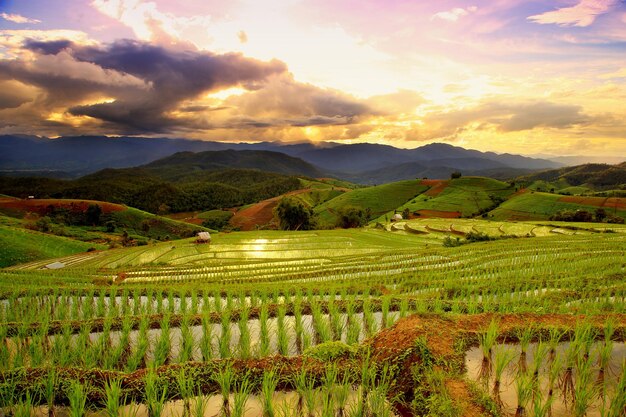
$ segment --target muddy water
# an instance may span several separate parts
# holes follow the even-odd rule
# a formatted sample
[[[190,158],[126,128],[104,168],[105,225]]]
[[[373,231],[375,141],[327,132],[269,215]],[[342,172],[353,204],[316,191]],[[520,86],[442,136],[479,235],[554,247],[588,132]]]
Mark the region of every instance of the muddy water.
[[[277,417],[283,417],[298,416],[297,409],[298,395],[294,392],[274,392],[272,403]],[[222,415],[222,397],[217,394],[205,397],[195,397],[190,400],[191,416],[198,416],[194,408],[197,402],[202,400],[206,405],[202,417],[213,417]],[[245,412],[242,417],[262,417],[262,402],[258,396],[250,395],[246,403]],[[185,406],[182,400],[166,402],[162,417],[181,417],[185,415]],[[147,407],[142,404],[132,404],[121,408],[120,417],[148,417]],[[358,390],[351,390],[345,409],[345,417],[351,417],[351,411],[355,406],[358,399]],[[323,412],[321,393],[318,392],[314,416],[321,417]],[[56,408],[56,417],[70,417],[70,410],[66,407]],[[48,417],[48,408],[39,406],[32,415],[39,417]],[[104,410],[88,411],[87,417],[104,417],[108,416]],[[390,417],[398,416],[392,411],[391,406],[387,405]],[[235,398],[231,395],[229,399],[232,408]],[[332,414],[337,415],[337,410]]]
[[[507,350],[514,352],[514,358],[505,370],[501,380],[500,395],[503,405],[506,415],[513,415],[518,405],[516,391],[516,377],[519,371],[519,362],[521,347],[515,344],[503,344],[493,348],[494,358],[498,351]],[[626,366],[626,343],[614,343],[608,368],[605,373],[606,401],[607,406],[610,405],[620,375],[622,371],[622,366]],[[481,367],[483,356],[482,351],[478,348],[472,348],[466,354],[465,363],[468,377],[473,381],[477,381],[480,386],[485,387],[484,382],[480,377]],[[557,382],[555,389],[555,399],[552,405],[552,417],[573,417],[574,413],[572,409],[571,398],[565,403]],[[544,404],[548,391],[548,383],[549,360],[547,356],[541,367],[539,380]],[[586,417],[601,417],[602,398],[597,394],[589,407]],[[591,381],[598,381],[597,356],[601,343],[595,343],[590,351],[594,366]],[[528,369],[532,369],[537,344],[531,344],[528,349],[526,361]],[[563,358],[570,343],[560,343],[556,349],[557,355]],[[485,388],[493,396],[494,375],[493,371]],[[526,407],[526,411],[532,415],[532,398]],[[575,388],[577,383],[576,371],[574,371],[573,379]]]

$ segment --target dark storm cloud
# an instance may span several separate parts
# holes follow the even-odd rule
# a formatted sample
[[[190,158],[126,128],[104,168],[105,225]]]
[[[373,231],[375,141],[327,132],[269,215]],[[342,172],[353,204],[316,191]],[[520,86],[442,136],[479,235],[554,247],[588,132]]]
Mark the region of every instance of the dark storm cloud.
[[[108,45],[96,46],[85,46],[65,41],[43,42],[27,42],[24,47],[38,55],[38,61],[53,61],[59,68],[48,71],[44,68],[33,68],[31,63],[27,64],[19,61],[0,63],[0,78],[16,79],[42,88],[47,91],[51,100],[69,102],[69,110],[72,114],[89,116],[117,125],[120,130],[128,132],[163,132],[186,120],[174,120],[166,115],[170,111],[175,110],[183,101],[193,99],[204,93],[235,86],[251,89],[259,89],[270,75],[286,72],[285,64],[277,60],[265,62],[245,57],[239,53],[214,54],[210,52],[194,50],[179,50],[131,40],[122,40]],[[112,96],[115,101],[88,105],[76,105],[77,101],[97,93]],[[92,77],[83,78],[87,68],[92,70]],[[120,80],[135,81],[133,86]],[[117,81],[113,83],[111,75],[116,75]]]
[[[74,44],[68,40],[42,41],[29,40],[25,42],[24,48],[30,50],[39,54],[50,54],[55,55],[63,50],[69,48]]]

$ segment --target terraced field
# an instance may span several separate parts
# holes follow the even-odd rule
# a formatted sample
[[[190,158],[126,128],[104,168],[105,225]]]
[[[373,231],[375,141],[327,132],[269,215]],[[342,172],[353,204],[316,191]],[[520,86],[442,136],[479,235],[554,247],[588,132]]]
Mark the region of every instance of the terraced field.
[[[352,416],[502,416],[522,410],[528,415],[601,416],[622,417],[626,390],[626,227],[619,225],[542,222],[494,222],[471,219],[415,219],[372,229],[299,232],[262,231],[214,234],[212,244],[197,244],[190,239],[60,258],[67,266],[55,271],[41,270],[42,261],[0,270],[0,374],[0,405],[3,413],[83,413],[90,409],[109,415]],[[498,239],[446,248],[442,244],[448,236],[463,242],[473,233]]]
[[[514,196],[489,213],[489,216],[495,220],[513,220],[546,219],[561,210],[576,210],[581,209],[586,210],[592,213],[598,208],[604,208],[607,213],[613,214],[624,218],[626,215],[626,199],[622,198],[594,197],[576,197],[564,196],[542,192],[525,192]]]

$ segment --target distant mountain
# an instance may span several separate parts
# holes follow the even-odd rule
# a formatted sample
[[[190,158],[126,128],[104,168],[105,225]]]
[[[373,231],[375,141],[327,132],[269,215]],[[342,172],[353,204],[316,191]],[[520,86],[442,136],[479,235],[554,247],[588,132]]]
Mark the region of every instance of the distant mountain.
[[[585,164],[576,166],[544,171],[520,177],[516,181],[525,182],[531,182],[539,180],[550,182],[561,180],[565,180],[569,185],[574,186],[585,185],[600,189],[605,188],[626,187],[626,161],[616,165],[600,164]]]
[[[129,137],[82,136],[52,139],[15,135],[11,136],[0,136],[0,175],[42,175],[49,171],[49,176],[64,178],[68,176],[77,177],[107,168],[121,168],[145,165],[180,152],[195,152],[239,150],[279,152],[304,161],[317,167],[304,167],[301,162],[296,163],[300,168],[268,160],[260,165],[235,164],[224,155],[224,161],[203,161],[214,168],[233,167],[252,168],[284,173],[307,175],[334,175],[344,179],[369,178],[363,183],[382,182],[389,177],[395,180],[420,176],[437,177],[447,177],[450,170],[474,174],[489,170],[498,170],[505,174],[510,168],[512,175],[519,175],[520,170],[535,170],[557,168],[560,164],[552,161],[515,155],[476,151],[440,143],[430,144],[414,149],[402,149],[387,145],[365,143],[355,144],[341,144],[329,142],[315,144],[309,143],[289,144],[278,142],[244,143],[227,143],[180,139]],[[184,164],[192,158],[191,154],[177,156]],[[398,166],[411,162],[415,169]],[[381,169],[381,175],[372,173]],[[425,171],[417,167],[427,167]]]
[[[565,166],[571,166],[582,165],[590,163],[611,164],[618,164],[626,159],[626,155],[618,156],[592,156],[584,155],[566,156],[562,156],[546,155],[543,154],[539,155],[532,155],[532,157],[537,158],[547,159],[561,164]]]
[[[346,173],[337,173],[336,175],[353,182],[370,185],[380,184],[414,178],[448,179],[452,173],[460,171],[467,176],[483,176],[503,180],[514,178],[535,171],[530,169],[512,168],[494,161],[486,160],[479,158],[469,158],[452,160],[442,159],[430,161],[409,162],[354,174]]]
[[[308,150],[294,155],[328,170],[354,174],[359,172],[370,171],[409,162],[420,162],[430,167],[438,166],[458,169],[468,169],[477,170],[506,167],[535,170],[558,167],[562,165],[552,161],[508,154],[498,154],[491,152],[482,152],[440,143],[430,144],[414,149],[400,149],[387,145],[365,144],[359,144],[341,145],[328,148]],[[473,163],[480,161],[482,166]]]

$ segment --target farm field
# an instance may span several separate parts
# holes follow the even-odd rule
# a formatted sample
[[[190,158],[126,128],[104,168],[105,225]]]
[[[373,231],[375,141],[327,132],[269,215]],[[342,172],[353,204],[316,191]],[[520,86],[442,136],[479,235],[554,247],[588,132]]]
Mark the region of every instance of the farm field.
[[[53,271],[41,270],[44,260],[0,270],[0,401],[3,413],[68,413],[79,416],[88,410],[115,415],[376,416],[492,416],[513,415],[521,408],[527,415],[596,416],[622,416],[626,397],[626,288],[625,284],[626,226],[594,223],[534,222],[495,222],[473,219],[412,219],[378,228],[298,232],[267,231],[214,233],[211,244],[197,244],[188,239],[60,257],[67,267]],[[464,244],[471,233],[498,239]],[[444,247],[446,238],[459,239],[460,246]]]
[[[626,216],[626,199],[622,198],[562,196],[560,195],[541,192],[525,192],[512,197],[490,212],[489,216],[495,220],[531,220],[546,219],[561,210],[574,210],[582,209],[593,213],[597,208],[602,208],[608,213],[614,214],[621,217]]]
[[[407,201],[402,205],[376,219],[375,221],[382,222],[392,217],[394,211],[402,213],[406,208],[411,213],[411,217],[417,216],[454,218],[463,216],[468,217],[492,206],[497,203],[495,199],[505,199],[516,191],[506,183],[500,181],[482,177],[465,177],[446,181],[420,181],[425,186],[429,186],[428,191]]]

